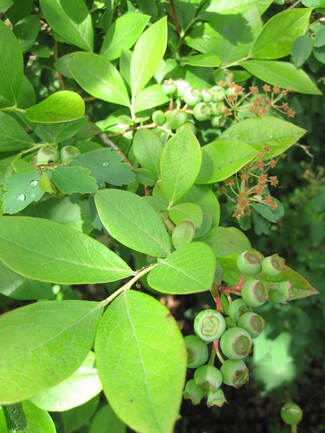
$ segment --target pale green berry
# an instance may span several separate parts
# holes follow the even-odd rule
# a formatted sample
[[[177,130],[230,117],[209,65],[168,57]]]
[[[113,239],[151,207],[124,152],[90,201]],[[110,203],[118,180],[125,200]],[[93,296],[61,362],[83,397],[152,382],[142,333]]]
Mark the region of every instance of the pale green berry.
[[[202,99],[200,90],[193,88],[189,87],[191,88],[187,88],[184,93],[184,100],[186,104],[190,106],[194,106],[200,102],[201,100]]]
[[[213,91],[210,89],[203,89],[201,92],[202,98],[204,102],[211,102],[213,97]]]
[[[66,164],[70,164],[72,161],[74,159],[80,155],[80,152],[78,148],[74,146],[68,145],[66,146],[65,146],[61,149],[60,154],[62,163]]]
[[[300,423],[303,417],[303,413],[301,407],[296,404],[292,402],[287,402],[281,409],[281,417],[284,422],[289,425],[294,426],[295,426]]]
[[[274,255],[264,258],[264,259],[262,263],[262,269],[265,274],[269,276],[276,276],[283,272],[285,268],[285,260],[277,254],[272,254]]]
[[[211,125],[215,128],[220,128],[218,127],[222,126],[223,120],[221,116],[214,116],[211,120]]]
[[[290,299],[291,292],[292,288],[293,287],[291,282],[289,281],[282,281],[284,282],[276,283],[272,283],[270,287],[269,294],[269,298],[272,303],[277,303],[286,304]]]
[[[221,407],[227,402],[224,393],[222,389],[218,389],[215,391],[209,391],[207,395],[207,406],[210,407],[214,406]]]
[[[236,360],[228,359],[222,364],[221,368],[221,372],[223,376],[223,381],[226,385],[231,386],[235,388],[239,388],[249,382],[249,371],[244,361],[240,360]]]
[[[175,82],[171,79],[164,81],[162,87],[163,92],[167,95],[170,96],[176,93],[177,87]]]
[[[190,83],[189,85],[188,81],[181,79],[175,81],[177,89],[177,96],[183,98],[185,92],[189,87],[190,89]]]
[[[238,326],[244,329],[250,334],[252,338],[255,338],[259,336],[263,331],[265,327],[265,321],[262,316],[259,315],[253,312],[247,312],[241,316],[238,321]]]
[[[208,348],[205,342],[204,342],[199,338],[195,335],[189,335],[184,338],[185,343],[187,351],[188,358],[187,363],[188,368],[196,368],[206,363],[208,359]]]
[[[174,130],[180,127],[186,123],[187,119],[187,115],[184,111],[180,111],[175,110],[168,112],[166,115],[166,121],[165,126],[167,129]]]
[[[42,165],[47,164],[53,162],[57,162],[59,158],[59,153],[57,147],[57,146],[52,145],[48,145],[39,149],[36,156],[36,161],[37,165]]]
[[[237,266],[240,272],[246,275],[255,275],[259,273],[261,271],[262,267],[263,256],[261,253],[254,249],[250,249],[243,252],[238,256],[237,262]]]
[[[191,400],[193,405],[198,405],[201,401],[205,394],[203,390],[195,383],[194,379],[193,379],[191,380],[190,380],[186,383],[183,395],[184,395],[184,399],[188,399]]]
[[[202,390],[207,392],[211,390],[214,391],[221,387],[222,381],[222,375],[219,369],[211,365],[204,365],[198,368],[197,368],[194,374],[194,379],[196,384],[201,387]]]
[[[241,291],[242,298],[247,305],[251,307],[257,307],[263,305],[266,301],[268,297],[268,292],[263,282],[255,279],[245,280],[243,287]]]
[[[159,110],[156,110],[152,115],[152,119],[153,121],[156,125],[161,126],[165,123],[166,119],[166,117],[163,111]]]
[[[234,322],[237,322],[241,315],[242,315],[250,310],[248,306],[246,304],[242,299],[236,299],[230,303],[228,311],[228,314]]]
[[[222,101],[225,97],[225,91],[223,87],[218,85],[211,87],[211,91],[213,95],[213,97],[212,98],[214,102]]]
[[[222,335],[226,328],[225,320],[222,314],[215,310],[208,309],[202,311],[195,317],[194,324],[194,329],[197,336],[206,342],[211,342],[217,339]]]
[[[208,120],[210,117],[212,112],[211,107],[209,104],[202,102],[200,102],[194,106],[193,113],[194,116],[196,120],[203,121]]]
[[[252,339],[248,332],[242,328],[236,327],[232,327],[223,333],[221,337],[220,344],[221,349],[225,356],[231,359],[241,359],[247,357],[251,351],[252,347]]]

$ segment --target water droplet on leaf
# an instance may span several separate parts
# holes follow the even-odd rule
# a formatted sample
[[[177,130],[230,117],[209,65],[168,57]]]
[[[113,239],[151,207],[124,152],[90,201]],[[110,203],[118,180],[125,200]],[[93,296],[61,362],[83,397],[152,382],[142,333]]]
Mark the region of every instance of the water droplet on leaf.
[[[106,161],[102,163],[103,168],[104,167],[108,167],[109,166],[109,162]]]
[[[38,184],[38,180],[33,180],[30,182],[30,186],[32,187],[36,187]]]
[[[25,201],[26,197],[24,194],[20,194],[17,196],[17,200],[22,202]]]

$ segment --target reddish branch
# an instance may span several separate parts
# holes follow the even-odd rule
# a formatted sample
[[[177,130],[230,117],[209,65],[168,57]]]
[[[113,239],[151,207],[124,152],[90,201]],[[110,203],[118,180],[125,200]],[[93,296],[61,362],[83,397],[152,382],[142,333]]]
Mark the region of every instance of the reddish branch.
[[[177,17],[175,9],[173,2],[173,0],[169,0],[169,3],[173,20],[174,23],[177,31],[180,36],[181,34],[181,30]]]

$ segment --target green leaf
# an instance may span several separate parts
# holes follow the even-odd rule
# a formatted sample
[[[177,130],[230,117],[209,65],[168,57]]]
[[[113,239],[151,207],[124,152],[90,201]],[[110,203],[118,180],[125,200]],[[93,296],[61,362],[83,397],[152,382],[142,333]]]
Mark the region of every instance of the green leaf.
[[[136,95],[134,103],[134,112],[136,113],[165,104],[169,101],[168,97],[166,95],[163,91],[161,85],[156,84],[146,88],[142,90]]]
[[[40,15],[29,15],[18,22],[15,26],[13,30],[15,34],[21,45],[23,53],[28,52],[34,44],[37,38],[40,28]]]
[[[85,301],[43,301],[15,309],[0,316],[0,347],[2,355],[0,361],[0,375],[2,386],[0,390],[0,404],[9,404],[29,398],[45,389],[56,385],[71,375],[81,364],[86,357],[92,345],[97,325],[102,313],[102,307],[100,303]]]
[[[293,124],[278,118],[269,116],[264,117],[248,119],[235,123],[222,134],[222,138],[237,140],[242,140],[254,148],[259,152],[263,150],[265,146],[269,146],[271,150],[266,154],[266,158],[272,158],[279,155],[287,150],[291,146],[297,142],[306,132],[304,129]]]
[[[217,46],[219,48],[222,37],[211,24],[206,22],[202,23],[193,28],[193,29],[184,40],[187,45],[192,48],[202,53],[213,53],[217,51]]]
[[[118,70],[103,56],[91,53],[79,52],[71,54],[68,64],[69,69],[73,77],[82,88],[91,95],[102,100],[125,106],[129,106],[129,95],[125,84]]]
[[[145,199],[133,193],[126,191],[114,189],[99,190],[95,196],[95,202],[99,216],[103,224],[113,238],[114,238],[124,245],[137,251],[156,257],[163,257],[169,254],[171,246],[169,237],[162,221],[159,216]]]
[[[24,433],[56,433],[55,425],[51,417],[47,412],[40,409],[30,402],[25,400],[22,404],[22,408],[26,418],[26,425],[23,430]],[[18,429],[17,433],[20,431]],[[13,430],[10,431],[13,432]]]
[[[192,187],[185,195],[182,199],[182,202],[186,202],[189,201],[196,204],[201,208],[204,213],[212,216],[214,226],[215,225],[219,225],[220,215],[220,205],[218,200],[215,194],[211,189],[211,188],[207,186],[203,186],[193,185]]]
[[[45,123],[37,124],[33,131],[46,143],[60,143],[64,141],[68,140],[77,134],[80,129],[85,126],[87,122],[87,118],[83,117],[74,121],[59,123]]]
[[[69,0],[68,2],[63,0],[40,0],[40,4],[42,12],[46,20],[54,31],[67,42],[87,51],[92,51],[94,35],[91,16],[84,1],[82,0]]]
[[[83,100],[77,93],[70,91],[58,91],[36,105],[29,107],[26,111],[26,116],[29,121],[40,123],[55,123],[72,121],[83,117],[85,113],[85,105]]]
[[[211,288],[216,264],[213,252],[209,246],[201,242],[194,242],[196,243],[187,244],[179,248],[166,258],[159,261],[157,266],[149,273],[147,280],[149,285],[156,290],[163,293],[180,294],[187,295],[185,294],[197,293],[207,291]]]
[[[206,16],[206,18],[209,18],[209,13],[212,14],[214,13],[230,15],[231,14],[239,14],[257,4],[258,9],[261,14],[267,9],[272,2],[271,0],[212,0],[208,2],[206,9],[205,7],[202,16]]]
[[[212,249],[216,257],[226,256],[234,254],[239,254],[246,250],[251,248],[251,244],[245,234],[238,229],[234,227],[218,227],[212,229],[202,240],[209,245]]]
[[[157,70],[166,50],[167,42],[167,21],[166,17],[164,17],[155,23],[141,35],[136,44],[131,59],[131,87],[133,96],[140,92],[139,91],[143,89],[147,83],[153,76]]]
[[[154,132],[144,129],[140,129],[135,134],[132,146],[133,152],[137,160],[141,165],[143,167],[148,169],[152,171],[159,177],[160,171],[160,158],[163,145],[160,139]]]
[[[0,50],[1,54],[0,59],[0,107],[16,106],[18,96],[22,82],[23,76],[23,56],[20,44],[10,29],[0,19]]]
[[[302,0],[302,2],[305,6],[315,8],[324,8],[325,6],[325,0]]]
[[[251,52],[253,58],[260,59],[276,59],[290,55],[292,45],[297,38],[302,35],[305,34],[308,28],[309,20],[312,10],[304,8],[303,9],[295,8],[283,11],[273,16],[264,26],[260,34],[253,45]]]
[[[0,0],[0,12],[2,13],[6,12],[8,8],[10,8],[13,4],[13,0]]]
[[[30,399],[35,405],[44,410],[55,412],[65,411],[81,405],[87,402],[101,392],[102,386],[97,373],[97,369],[94,367],[95,361],[95,356],[93,352],[90,352],[79,368],[70,376],[62,382],[52,388],[46,389],[40,393],[34,396]]]
[[[18,97],[17,105],[22,108],[27,108],[35,104],[36,102],[36,96],[35,91],[32,84],[30,80],[24,75],[22,81],[21,87],[19,92]]]
[[[112,409],[109,405],[105,405],[97,412],[92,421],[90,426],[89,433],[126,433],[126,426],[115,414]]]
[[[169,212],[169,217],[173,223],[177,225],[184,221],[188,221],[192,222],[195,228],[199,228],[201,226],[203,218],[203,214],[201,208],[197,205],[193,203],[179,203],[171,208]]]
[[[161,187],[164,195],[169,200],[170,206],[176,203],[193,185],[199,173],[201,164],[201,149],[198,141],[190,128],[185,126],[170,139],[165,145],[163,149],[160,162],[161,181]]]
[[[283,88],[288,88],[292,91],[300,93],[319,95],[322,93],[310,78],[304,71],[298,69],[293,65],[286,62],[262,60],[251,60],[242,62],[241,65],[249,72],[261,80],[273,85]]]
[[[252,208],[264,218],[269,221],[275,223],[284,216],[284,208],[282,204],[278,200],[274,199],[274,200],[277,205],[278,206],[274,209],[270,206],[265,204],[259,203],[253,203],[251,204]]]
[[[5,184],[5,191],[3,198],[3,209],[6,214],[14,214],[19,212],[25,208],[33,202],[39,201],[43,197],[44,193],[40,188],[40,172],[33,168],[31,171],[19,173],[11,173],[8,177]]]
[[[135,177],[129,166],[122,162],[122,157],[116,152],[106,149],[98,149],[80,155],[72,161],[72,165],[84,167],[90,169],[92,175],[98,182],[99,186],[103,186],[107,183],[114,185],[121,185],[128,184],[134,181]]]
[[[181,58],[181,62],[187,65],[202,67],[218,67],[220,64],[220,58],[217,54],[209,53],[205,53],[207,54],[203,54],[193,55]]]
[[[179,411],[186,370],[186,352],[182,336],[176,322],[168,310],[160,302],[145,294],[131,290],[123,293],[108,307],[99,325],[96,337],[95,350],[99,375],[103,384],[104,391],[110,404],[117,415],[131,428],[142,433],[164,433],[171,432]]]
[[[322,25],[321,28],[316,32],[315,36],[314,45],[316,48],[321,47],[323,47],[325,44],[325,29]],[[324,1],[324,7],[325,5],[325,0]]]
[[[314,48],[313,53],[315,57],[321,64],[325,64],[325,48],[323,45],[322,47]]]
[[[0,111],[0,152],[9,152],[27,148],[33,146],[33,140],[25,131],[15,119],[8,114]]]
[[[241,169],[246,164],[254,159],[258,153],[257,150],[248,144],[232,137],[226,138],[228,139],[217,139],[210,143],[202,147],[202,165],[196,182],[200,184],[219,182],[226,179]]]
[[[58,223],[44,219],[28,217],[0,217],[0,260],[12,270],[28,278],[46,282],[52,282],[60,284],[82,284],[115,281],[130,276],[133,272],[121,258],[97,241],[75,230]]]
[[[104,55],[106,59],[111,60],[118,59],[121,55],[122,51],[131,48],[140,36],[147,24],[150,18],[150,16],[139,13],[126,13],[117,19],[110,27],[104,39],[100,52],[100,54]]]
[[[79,429],[87,424],[89,424],[90,420],[95,413],[99,403],[99,396],[96,396],[91,400],[83,405],[70,410],[62,412],[61,417],[62,415],[62,422],[64,430],[64,433],[74,433],[80,430]]]
[[[90,170],[86,168],[74,166],[64,166],[55,168],[52,172],[52,180],[57,188],[63,193],[66,194],[81,193],[79,194],[94,193],[98,188],[98,186],[95,178],[91,176]]]
[[[310,56],[312,52],[313,48],[313,39],[308,36],[304,35],[299,37],[298,37],[295,41],[292,46],[291,53],[292,59],[295,64],[297,67],[301,67],[307,60]]]
[[[1,263],[0,264],[0,294],[19,300],[26,300],[49,299],[53,297],[53,293],[51,284],[39,282],[36,283],[35,281],[26,279],[16,273],[12,271]]]

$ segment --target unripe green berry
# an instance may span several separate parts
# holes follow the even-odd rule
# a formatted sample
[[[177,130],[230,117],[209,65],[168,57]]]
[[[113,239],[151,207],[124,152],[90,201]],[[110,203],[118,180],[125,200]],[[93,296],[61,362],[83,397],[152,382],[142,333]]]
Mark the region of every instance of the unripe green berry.
[[[257,307],[263,305],[266,301],[268,297],[267,290],[263,282],[255,279],[251,279],[245,281],[241,292],[242,298],[247,305],[251,307]]]
[[[202,98],[204,102],[208,102],[212,101],[213,95],[213,91],[210,90],[212,89],[203,89],[201,92]]]
[[[235,388],[238,388],[246,384],[249,380],[249,371],[244,361],[240,360],[236,360],[228,359],[222,364],[221,368],[221,372],[223,376],[223,381],[226,385],[231,386]]]
[[[163,125],[165,123],[166,119],[166,117],[163,111],[159,110],[156,110],[152,115],[152,119],[155,124],[159,126]]]
[[[169,96],[173,95],[176,92],[177,88],[177,87],[175,83],[172,79],[168,79],[170,80],[166,80],[163,82],[162,89],[165,94]]]
[[[188,81],[181,79],[177,80],[176,79],[177,94],[177,96],[182,98],[184,95],[185,92],[189,87],[190,89],[190,85]]]
[[[190,380],[186,383],[183,395],[184,395],[184,399],[189,399],[191,400],[193,405],[198,405],[204,396],[205,394],[203,390],[195,383],[194,379],[193,379],[191,380]]]
[[[189,335],[184,338],[185,343],[187,351],[188,358],[187,359],[187,368],[196,368],[206,363],[208,359],[208,348],[206,344],[200,339],[195,335]]]
[[[218,389],[215,391],[209,391],[207,395],[207,406],[210,407],[214,406],[221,407],[227,402],[224,393],[222,389]]]
[[[222,381],[222,375],[220,371],[215,367],[211,365],[203,365],[196,370],[194,374],[194,379],[196,384],[201,387],[203,391],[207,392],[211,390],[214,391],[221,387]]]
[[[221,126],[222,126],[223,121],[221,116],[214,116],[211,120],[211,125],[216,128],[220,127]]]
[[[259,315],[253,312],[247,312],[240,317],[238,321],[238,326],[239,326],[244,329],[250,334],[252,338],[255,338],[259,336],[263,331],[265,327],[265,321],[262,316]]]
[[[185,112],[181,111],[174,110],[172,111],[167,113],[166,116],[166,120],[165,127],[171,130],[174,130],[185,124],[187,120],[187,115]]]
[[[276,276],[280,274],[285,268],[285,260],[277,254],[272,254],[274,255],[264,258],[264,259],[262,263],[262,269],[265,274],[269,276]]]
[[[212,98],[214,102],[222,101],[225,97],[225,91],[223,87],[218,85],[216,86],[214,86],[210,89],[213,95],[213,98]]]
[[[194,329],[197,336],[206,342],[211,342],[219,338],[224,332],[226,328],[225,320],[222,314],[215,310],[208,309],[202,311],[195,317],[194,324]]]
[[[234,322],[237,322],[241,315],[249,311],[249,307],[246,304],[242,299],[236,299],[230,303],[228,311],[228,314]]]
[[[220,342],[220,346],[224,355],[230,359],[241,359],[247,357],[251,351],[252,347],[252,341],[251,337],[247,331],[241,328],[237,327],[233,327],[224,332],[221,338]]]
[[[48,145],[39,149],[36,156],[36,161],[37,165],[47,164],[51,162],[57,162],[59,158],[59,153],[57,147],[52,145]]]
[[[284,422],[285,423],[292,426],[295,426],[301,422],[303,415],[302,409],[296,404],[292,402],[287,402],[281,409],[281,417]]]
[[[61,149],[60,154],[62,163],[69,164],[70,164],[72,160],[80,155],[80,152],[78,148],[74,146],[66,145],[68,146],[65,146]]]
[[[285,304],[289,301],[290,297],[290,292],[292,288],[292,283],[289,281],[282,281],[284,282],[276,283],[272,283],[269,293],[269,298],[272,303],[278,303]]]
[[[261,271],[262,267],[263,255],[256,250],[255,249],[251,249],[245,251],[240,254],[237,260],[237,266],[240,272],[247,275],[255,275],[259,273]]]
[[[233,327],[237,326],[236,320],[235,322],[231,317],[226,317],[225,320],[226,321],[226,325],[227,329]]]
[[[201,103],[196,104],[193,110],[193,114],[196,120],[203,121],[207,120],[210,118],[212,110],[209,104],[203,102],[199,102]]]
[[[187,88],[184,93],[184,100],[187,105],[192,106],[193,106],[199,103],[201,100],[202,99],[200,90],[193,88],[189,87],[191,88]]]
[[[226,107],[224,103],[222,102],[214,102],[209,105],[211,105],[212,113],[218,115],[223,115]]]

